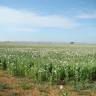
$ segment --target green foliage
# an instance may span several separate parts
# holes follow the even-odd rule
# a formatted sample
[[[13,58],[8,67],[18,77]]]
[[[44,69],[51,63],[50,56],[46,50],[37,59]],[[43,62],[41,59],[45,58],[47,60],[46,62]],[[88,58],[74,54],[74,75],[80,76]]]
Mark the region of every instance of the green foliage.
[[[0,91],[4,90],[5,89],[9,89],[10,88],[7,84],[1,83],[0,84]]]
[[[1,48],[0,51],[0,69],[5,70],[9,73],[14,76],[25,77],[32,78],[32,80],[36,83],[48,82],[57,84],[61,84],[63,82],[65,83],[69,81],[81,82],[85,80],[90,81],[96,81],[96,46],[85,46],[77,45],[79,46],[73,45],[72,46],[54,47],[45,47],[47,46],[41,47],[31,47],[25,48],[27,47],[17,48]]]
[[[18,85],[21,85],[19,86],[25,90],[32,89],[33,85],[31,83],[24,81],[23,81]]]
[[[67,92],[63,91],[65,92],[62,92],[60,96],[69,96]]]
[[[96,90],[96,82],[91,83],[87,81],[80,81],[82,82],[78,82],[74,84],[74,89],[79,92],[82,90],[86,90],[91,89],[92,90]]]

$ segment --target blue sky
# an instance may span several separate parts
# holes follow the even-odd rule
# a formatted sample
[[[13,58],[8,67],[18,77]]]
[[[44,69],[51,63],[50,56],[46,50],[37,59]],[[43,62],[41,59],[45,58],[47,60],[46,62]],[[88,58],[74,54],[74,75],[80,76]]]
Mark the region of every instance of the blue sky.
[[[72,41],[79,42],[96,43],[96,0],[0,0],[0,41],[41,41],[64,42],[68,42]]]

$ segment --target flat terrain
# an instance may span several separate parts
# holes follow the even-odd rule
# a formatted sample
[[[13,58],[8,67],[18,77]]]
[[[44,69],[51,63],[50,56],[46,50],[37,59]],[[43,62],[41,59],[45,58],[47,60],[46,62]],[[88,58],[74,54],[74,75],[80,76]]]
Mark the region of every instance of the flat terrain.
[[[66,45],[58,44],[26,44],[19,44],[9,43],[11,44],[0,43],[0,96],[96,96],[96,45],[76,45],[64,44]]]

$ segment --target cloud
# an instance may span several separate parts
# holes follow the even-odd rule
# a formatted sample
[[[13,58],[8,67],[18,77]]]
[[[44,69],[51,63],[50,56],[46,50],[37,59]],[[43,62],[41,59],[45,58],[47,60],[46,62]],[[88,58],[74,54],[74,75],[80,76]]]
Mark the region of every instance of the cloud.
[[[82,19],[96,19],[96,12],[91,12],[93,13],[83,13],[78,16],[77,17],[77,18]]]
[[[71,19],[67,18],[63,16],[55,15],[46,15],[48,16],[44,15],[40,15],[36,13],[30,11],[22,10],[18,10],[10,8],[4,6],[0,6],[0,25],[1,25],[6,28],[11,29],[12,27],[12,30],[17,31],[28,31],[28,32],[36,30],[34,29],[49,28],[61,28],[65,29],[68,28],[66,29],[72,28],[76,25],[74,21]]]

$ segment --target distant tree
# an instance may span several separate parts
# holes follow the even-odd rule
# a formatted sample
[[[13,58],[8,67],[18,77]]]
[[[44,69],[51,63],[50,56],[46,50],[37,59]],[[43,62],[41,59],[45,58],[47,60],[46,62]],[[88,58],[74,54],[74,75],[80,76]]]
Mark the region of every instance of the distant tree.
[[[71,41],[73,42],[70,42],[70,44],[74,44],[76,42]]]

